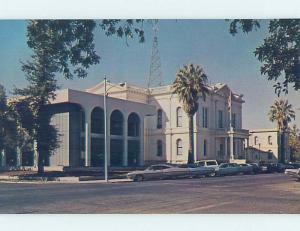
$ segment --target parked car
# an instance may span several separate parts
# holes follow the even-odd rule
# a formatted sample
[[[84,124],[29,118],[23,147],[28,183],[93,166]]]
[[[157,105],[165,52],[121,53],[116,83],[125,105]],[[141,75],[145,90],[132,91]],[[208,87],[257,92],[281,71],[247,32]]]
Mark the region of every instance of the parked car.
[[[135,181],[140,181],[154,179],[164,179],[168,178],[185,177],[190,176],[190,172],[189,168],[181,168],[179,167],[166,164],[159,164],[155,165],[152,165],[142,171],[137,171],[129,172],[126,177]]]
[[[240,164],[240,172],[244,174],[253,174],[254,172],[254,167],[252,165],[248,164]]]
[[[292,164],[288,164],[278,163],[277,165],[276,163],[275,171],[281,173],[285,172],[286,169],[295,169],[295,168]]]
[[[259,164],[255,163],[249,163],[253,168],[253,173],[257,174],[261,172],[261,170]]]
[[[300,168],[296,169],[287,169],[285,170],[285,174],[292,177],[297,179],[300,180]]]
[[[218,169],[219,164],[218,163],[216,160],[203,160],[199,161],[196,161],[195,164],[196,166],[201,167],[208,167],[216,169],[214,170]]]
[[[190,176],[192,177],[209,176],[215,176],[216,174],[215,169],[216,168],[203,166],[199,166],[196,164],[194,165],[189,166]]]
[[[240,173],[241,172],[241,168],[238,164],[234,163],[222,163],[222,165],[221,163],[216,171],[216,175],[220,176],[225,175],[235,175]]]
[[[296,169],[300,168],[300,163],[298,162],[294,163],[288,163],[290,164]]]

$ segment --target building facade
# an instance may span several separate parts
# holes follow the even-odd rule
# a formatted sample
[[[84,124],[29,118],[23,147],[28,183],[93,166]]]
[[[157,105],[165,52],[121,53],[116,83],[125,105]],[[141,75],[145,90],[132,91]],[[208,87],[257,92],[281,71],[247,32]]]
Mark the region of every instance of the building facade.
[[[290,151],[288,145],[288,133],[285,133],[283,142],[281,139],[281,134],[278,129],[258,129],[250,131],[249,144],[247,151],[247,161],[252,162],[257,162],[276,163],[281,161],[284,162],[290,162]],[[283,151],[286,155],[282,156],[280,148],[283,144]],[[285,160],[281,160],[282,157]]]
[[[127,84],[122,85],[107,83],[106,89],[107,95],[107,143],[104,143],[104,81],[91,88],[84,91],[68,89],[57,92],[57,96],[48,109],[52,116],[51,122],[59,132],[59,147],[47,161],[48,166],[90,166],[101,167],[104,163],[104,148],[107,144],[108,160],[110,166],[140,166],[158,162],[177,163],[186,163],[188,158],[188,149],[189,145],[188,134],[188,118],[176,94],[173,94],[171,85],[147,89]],[[221,161],[231,161],[239,159],[246,160],[246,154],[245,149],[248,145],[249,131],[242,128],[242,114],[243,96],[232,92],[226,84],[217,84],[209,87],[209,92],[205,101],[199,98],[199,108],[194,117],[194,146],[195,160],[214,159]]]

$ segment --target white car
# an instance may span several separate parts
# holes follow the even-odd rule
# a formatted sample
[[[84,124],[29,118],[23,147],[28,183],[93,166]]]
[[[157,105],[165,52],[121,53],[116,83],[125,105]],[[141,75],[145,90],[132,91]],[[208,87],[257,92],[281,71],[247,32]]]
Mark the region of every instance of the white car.
[[[287,169],[285,170],[285,174],[292,177],[297,179],[300,180],[300,168],[296,169]]]
[[[215,160],[200,160],[202,161],[197,161],[196,160],[195,165],[200,167],[204,167],[215,168],[213,169],[217,170],[219,165],[217,161]]]
[[[155,179],[165,179],[170,178],[185,177],[190,176],[190,172],[189,168],[181,168],[174,166],[166,164],[158,164],[156,165],[152,165],[142,171],[136,171],[130,172],[127,174],[127,178],[135,181],[139,181]]]

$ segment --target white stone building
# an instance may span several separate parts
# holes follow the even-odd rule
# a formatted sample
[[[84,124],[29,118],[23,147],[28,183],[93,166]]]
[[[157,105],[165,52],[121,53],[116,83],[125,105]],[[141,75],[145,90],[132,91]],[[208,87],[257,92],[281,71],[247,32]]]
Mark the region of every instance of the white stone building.
[[[172,93],[172,85],[147,89],[127,84],[122,85],[107,83],[107,122],[108,130],[107,135],[108,139],[107,146],[108,156],[110,166],[122,166],[143,165],[157,162],[180,163],[186,163],[188,156],[188,118],[182,107],[177,95]],[[68,89],[57,92],[57,99],[51,103],[49,108],[52,115],[52,122],[59,132],[60,146],[45,164],[52,166],[103,166],[104,158],[104,108],[103,104],[104,96],[104,81],[91,88],[84,91]],[[205,101],[199,99],[199,108],[194,117],[194,144],[195,160],[214,159],[221,161],[229,161],[235,159],[246,159],[245,147],[249,136],[248,130],[242,129],[242,106],[244,102],[242,95],[232,93],[229,87],[225,84],[217,84],[209,87],[210,92]],[[229,99],[231,95],[232,130],[229,125]]]
[[[252,162],[257,162],[276,163],[281,161],[281,152],[280,148],[281,144],[281,140],[280,133],[278,129],[259,129],[255,130],[251,130],[249,140],[249,147],[247,151],[247,161]],[[284,160],[281,162],[290,162],[290,151],[288,145],[288,133],[286,133],[284,139],[284,148],[285,156],[283,156]]]

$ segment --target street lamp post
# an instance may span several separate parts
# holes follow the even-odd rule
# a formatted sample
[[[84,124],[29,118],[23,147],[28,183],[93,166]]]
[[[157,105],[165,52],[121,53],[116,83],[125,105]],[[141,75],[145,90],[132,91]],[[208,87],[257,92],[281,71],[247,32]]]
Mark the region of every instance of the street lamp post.
[[[108,161],[107,144],[107,106],[106,101],[107,91],[106,87],[107,81],[106,75],[104,78],[104,147],[105,151],[104,156],[104,169],[105,181],[108,182]]]

